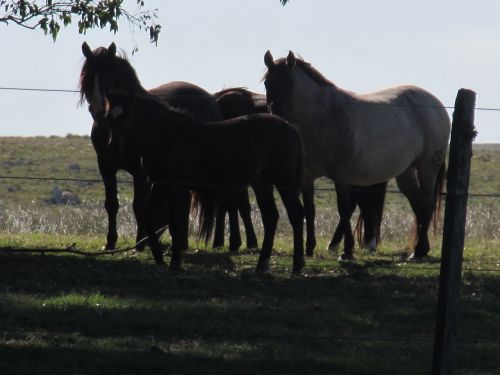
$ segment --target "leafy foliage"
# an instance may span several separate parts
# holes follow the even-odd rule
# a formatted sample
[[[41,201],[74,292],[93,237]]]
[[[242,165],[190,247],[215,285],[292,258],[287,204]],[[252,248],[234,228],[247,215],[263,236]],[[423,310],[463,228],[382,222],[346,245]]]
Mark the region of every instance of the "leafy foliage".
[[[132,13],[123,7],[123,0],[89,0],[61,1],[47,0],[43,1],[13,0],[0,0],[0,21],[6,24],[13,23],[28,29],[42,29],[45,34],[49,34],[55,41],[60,31],[61,27],[65,27],[72,23],[73,19],[78,19],[78,29],[80,34],[85,34],[88,29],[109,27],[110,31],[116,33],[119,27],[118,22],[122,16],[127,20],[131,28],[138,28],[149,33],[151,42],[157,43],[161,26],[155,23],[157,16],[157,10],[144,10],[145,0],[137,0],[137,7]]]

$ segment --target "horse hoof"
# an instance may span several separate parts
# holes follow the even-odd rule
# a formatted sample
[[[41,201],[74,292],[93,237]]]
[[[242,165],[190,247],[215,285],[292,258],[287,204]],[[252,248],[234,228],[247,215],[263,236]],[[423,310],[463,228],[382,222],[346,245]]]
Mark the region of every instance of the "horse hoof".
[[[353,254],[349,254],[344,252],[339,256],[338,261],[341,262],[351,261],[355,258],[353,258]]]
[[[332,253],[337,253],[339,248],[339,247],[338,243],[337,245],[329,244],[327,248],[328,251]]]
[[[413,252],[408,258],[409,261],[414,261],[418,262],[419,261],[423,261],[427,258],[429,258],[430,257],[426,254],[420,254]]]
[[[306,255],[310,257],[311,256],[313,256],[313,253],[316,246],[316,241],[312,241],[310,242],[306,242]]]
[[[170,266],[170,270],[178,272],[178,271],[182,271],[182,269],[180,261],[178,261],[172,262],[171,260]]]
[[[141,252],[145,251],[145,245],[141,246],[136,246],[135,249],[137,252]]]
[[[246,248],[249,249],[257,249],[259,247],[257,242],[249,241],[251,242],[247,242]]]
[[[314,252],[315,245],[314,247],[312,247],[306,246],[305,252],[306,256],[311,257],[313,256]]]
[[[237,247],[230,247],[229,250],[231,253],[238,253],[239,251],[239,246]]]
[[[256,268],[256,272],[262,274],[270,272],[269,261],[259,261],[257,266]]]
[[[303,258],[299,259],[301,260],[294,261],[293,269],[292,270],[292,274],[300,274],[302,271],[305,265],[305,262]]]
[[[104,245],[101,249],[103,251],[112,251],[116,249],[116,245],[113,245],[113,246],[109,244]]]
[[[156,260],[155,263],[157,266],[162,267],[166,266],[166,263],[162,260]]]
[[[372,240],[365,242],[363,247],[367,249],[370,254],[375,254],[376,252],[377,245],[376,240],[374,237]]]

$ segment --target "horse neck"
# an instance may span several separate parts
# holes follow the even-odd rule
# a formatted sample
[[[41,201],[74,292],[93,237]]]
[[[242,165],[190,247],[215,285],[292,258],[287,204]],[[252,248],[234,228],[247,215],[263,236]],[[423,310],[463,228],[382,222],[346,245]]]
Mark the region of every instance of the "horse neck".
[[[117,60],[115,79],[115,88],[124,90],[128,92],[134,93],[138,93],[142,94],[147,93],[147,90],[142,86],[138,77],[134,69],[128,61],[124,59]]]
[[[306,124],[309,122],[304,120],[305,118],[309,119],[319,113],[322,113],[333,104],[340,104],[345,100],[346,92],[333,84],[329,85],[321,85],[316,82],[300,69],[295,69],[293,99],[294,104],[291,121],[295,121]]]
[[[151,146],[155,144],[161,139],[162,152],[168,152],[173,143],[177,143],[189,138],[194,128],[195,131],[197,126],[193,125],[193,120],[189,116],[179,113],[174,110],[172,112],[164,113],[160,116],[155,116],[149,113],[147,109],[143,109],[140,114],[136,114],[134,121],[134,130],[132,134],[132,139],[136,141],[140,146],[142,153],[155,152]]]

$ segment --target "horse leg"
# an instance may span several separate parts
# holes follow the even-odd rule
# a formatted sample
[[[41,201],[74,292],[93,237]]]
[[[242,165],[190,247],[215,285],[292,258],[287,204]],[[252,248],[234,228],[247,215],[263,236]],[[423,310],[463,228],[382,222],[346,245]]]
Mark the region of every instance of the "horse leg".
[[[119,207],[119,202],[117,196],[117,182],[116,175],[117,171],[116,168],[110,168],[102,159],[98,157],[98,166],[104,183],[105,191],[105,201],[104,205],[107,213],[108,221],[107,241],[105,247],[106,250],[114,249],[118,238],[117,229],[117,222],[116,220]]]
[[[315,215],[314,192],[314,179],[306,179],[304,182],[302,191],[303,203],[303,207],[305,216],[306,226],[306,256],[313,256],[313,253],[316,246],[315,225]]]
[[[387,181],[382,183],[369,186],[367,186],[366,190],[357,192],[356,195],[357,204],[359,205],[361,213],[365,223],[364,228],[365,228],[363,237],[364,247],[369,249],[370,252],[374,253],[380,241],[380,230],[385,199],[385,194],[387,185]]]
[[[229,194],[229,192],[225,198],[227,201],[229,217],[229,229],[230,233],[229,240],[229,250],[232,252],[237,252],[240,247],[242,243],[240,230],[239,226],[238,207],[238,194]]]
[[[246,234],[246,240],[247,248],[252,249],[258,247],[258,242],[253,225],[251,217],[251,208],[248,191],[248,188],[246,188],[239,194],[239,202],[238,209],[244,225]]]
[[[420,188],[416,169],[412,167],[396,178],[398,186],[403,194],[406,196],[409,201],[416,218],[416,236],[415,241],[416,245],[411,258],[419,259],[427,255],[430,249],[427,232],[432,214],[432,210],[428,215],[429,208],[425,206],[432,206],[425,202],[425,196]]]
[[[422,219],[418,236],[418,240],[414,252],[413,257],[418,259],[427,255],[430,250],[430,245],[428,237],[428,230],[434,214],[437,209],[436,205],[441,194],[440,187],[444,178],[445,169],[444,160],[440,164],[436,163],[436,154],[430,159],[421,161],[417,166],[418,171],[417,175],[421,197],[422,206],[421,211]]]
[[[189,210],[190,212],[191,197],[188,189],[180,188],[171,188],[168,193],[170,212],[170,223],[169,227],[172,239],[170,269],[177,270],[181,269],[181,255],[183,251],[187,250],[188,246]]]
[[[273,187],[253,187],[255,193],[258,206],[261,212],[262,219],[264,230],[264,237],[256,271],[259,272],[267,272],[269,269],[269,263],[272,251],[277,224],[279,218],[279,214],[276,205],[273,194]]]
[[[353,259],[354,236],[351,229],[350,220],[353,210],[351,202],[351,194],[349,182],[335,181],[334,179],[337,193],[337,202],[340,219],[338,226],[344,234],[344,252],[339,256],[339,261]]]
[[[304,257],[303,225],[304,219],[304,210],[299,198],[299,191],[288,187],[277,187],[287,212],[290,223],[292,225],[294,241],[293,273],[300,273],[305,264]]]
[[[136,251],[143,251],[146,245],[146,241],[139,242],[144,239],[147,235],[146,227],[145,222],[145,215],[148,198],[149,193],[151,188],[146,176],[142,172],[138,172],[133,175],[134,186],[133,209],[136,220],[137,225],[136,246]]]
[[[162,186],[157,184],[153,184],[146,207],[145,218],[146,229],[152,254],[156,264],[159,265],[165,265],[163,258],[161,247],[158,235],[155,228],[155,218],[158,211],[158,207],[161,207],[163,201],[165,197],[165,190]]]
[[[344,237],[344,232],[345,230],[343,226],[339,220],[339,222],[336,228],[331,240],[329,244],[327,250],[333,253],[337,253],[339,247],[343,237]],[[351,186],[350,197],[351,195],[351,205],[349,211],[349,218],[351,217],[354,212],[356,205],[357,200],[356,195],[353,191]]]
[[[216,249],[217,248],[222,248],[224,245],[225,220],[227,211],[226,200],[222,199],[216,210],[216,217],[214,234],[214,238],[212,248]]]

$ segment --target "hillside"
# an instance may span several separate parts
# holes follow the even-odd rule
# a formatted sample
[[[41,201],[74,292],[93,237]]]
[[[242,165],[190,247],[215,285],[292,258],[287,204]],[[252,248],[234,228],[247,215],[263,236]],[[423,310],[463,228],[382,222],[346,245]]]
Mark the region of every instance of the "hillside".
[[[54,181],[49,178],[65,179],[100,180],[100,175],[97,166],[96,157],[89,137],[69,135],[65,137],[0,137],[0,204],[10,204],[23,205],[42,204],[51,197],[54,187],[74,193],[82,203],[95,203],[104,200],[102,183],[98,182],[76,181]],[[470,194],[489,194],[500,193],[500,144],[477,144],[474,148],[470,186]],[[127,184],[120,184],[120,193],[122,197],[131,198],[131,187]],[[329,188],[333,186],[328,179],[324,179],[317,182],[317,186],[321,188]],[[130,176],[122,172],[118,177],[123,180],[130,180]],[[18,179],[18,177],[39,178],[46,178],[49,180],[32,180]],[[390,189],[396,189],[394,184]]]

